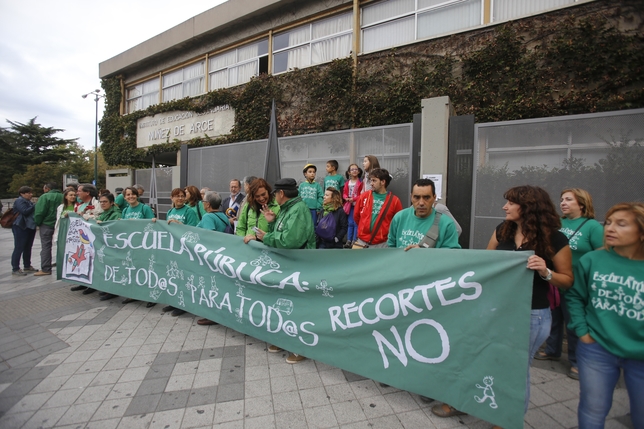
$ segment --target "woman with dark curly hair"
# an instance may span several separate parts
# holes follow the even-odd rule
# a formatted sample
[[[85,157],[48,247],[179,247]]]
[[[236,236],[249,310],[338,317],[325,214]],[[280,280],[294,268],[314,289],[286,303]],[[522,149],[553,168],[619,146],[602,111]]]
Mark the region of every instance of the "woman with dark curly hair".
[[[528,408],[530,391],[530,365],[536,352],[549,335],[551,324],[551,315],[548,297],[549,284],[566,290],[573,285],[572,256],[567,237],[560,231],[561,221],[547,191],[535,186],[518,186],[508,190],[503,197],[508,201],[503,207],[505,214],[505,221],[498,225],[487,246],[487,250],[526,251],[533,251],[535,254],[528,257],[527,268],[533,270],[531,315],[529,354],[525,402],[525,412]],[[464,414],[445,403],[432,408],[433,413],[442,417]],[[517,287],[525,287],[528,285],[517,285]]]
[[[496,229],[487,246],[487,250],[498,250],[519,251],[532,250],[535,254],[528,258],[527,268],[534,271],[532,285],[532,297],[529,354],[525,406],[526,412],[529,403],[530,385],[529,367],[536,352],[549,335],[551,324],[551,316],[548,297],[549,284],[566,290],[573,285],[572,255],[566,236],[560,232],[561,221],[547,191],[535,186],[519,186],[510,189],[503,195],[507,202],[503,207],[506,215],[505,220]]]
[[[268,222],[265,218],[262,212],[263,208],[268,207],[277,215],[280,209],[279,204],[275,201],[271,186],[262,178],[257,178],[250,184],[245,203],[238,213],[238,221],[236,229],[236,235],[243,237],[246,244],[251,240],[258,240],[253,229],[255,227],[263,231],[268,231]]]

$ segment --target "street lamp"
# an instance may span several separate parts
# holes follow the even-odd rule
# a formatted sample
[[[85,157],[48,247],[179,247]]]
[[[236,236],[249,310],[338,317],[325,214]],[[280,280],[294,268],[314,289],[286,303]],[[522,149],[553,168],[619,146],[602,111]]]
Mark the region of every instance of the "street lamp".
[[[89,94],[95,96],[94,100],[96,105],[95,128],[95,146],[94,169],[94,185],[96,186],[98,182],[98,102],[100,98],[105,98],[105,94],[100,94],[100,88],[86,94],[82,95],[82,98],[86,99]]]

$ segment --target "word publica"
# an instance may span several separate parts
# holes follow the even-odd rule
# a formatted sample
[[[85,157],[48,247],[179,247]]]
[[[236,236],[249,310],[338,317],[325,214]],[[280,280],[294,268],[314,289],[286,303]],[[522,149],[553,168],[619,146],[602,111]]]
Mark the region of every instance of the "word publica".
[[[441,306],[453,305],[468,300],[476,300],[482,294],[482,287],[479,283],[465,281],[470,277],[474,276],[476,272],[471,271],[464,273],[455,283],[451,277],[433,282],[429,284],[399,290],[397,294],[389,293],[383,295],[376,301],[372,298],[365,299],[358,305],[354,302],[328,308],[333,332],[338,328],[345,330],[359,327],[365,324],[375,324],[383,320],[393,320],[401,316],[407,316],[410,312],[419,313],[433,310],[432,299],[429,293],[432,289]],[[395,344],[388,340],[383,334],[375,329],[372,333],[382,357],[384,369],[389,368],[389,362],[385,350],[385,346],[406,367],[408,362],[408,356],[419,362],[433,364],[443,362],[449,355],[450,347],[449,338],[445,329],[440,323],[432,319],[420,319],[409,325],[404,334],[404,342],[395,324],[390,328]],[[420,326],[428,326],[434,329],[438,335],[440,343],[439,347],[440,353],[435,357],[424,356],[417,351],[411,340],[413,332]],[[368,317],[367,312],[373,316]]]
[[[282,271],[275,269],[267,269],[263,266],[253,266],[246,262],[238,262],[233,258],[222,253],[226,249],[222,247],[216,250],[212,250],[201,244],[195,244],[193,249],[187,246],[185,238],[176,239],[172,234],[166,231],[136,231],[128,233],[121,233],[114,235],[107,233],[102,234],[106,247],[120,250],[128,248],[135,250],[139,249],[168,251],[177,255],[187,254],[191,261],[197,261],[200,266],[205,266],[215,273],[220,273],[227,277],[251,284],[256,284],[266,287],[283,289],[287,286],[292,286],[300,292],[309,290],[307,281],[300,281],[300,272],[294,272],[284,276]]]

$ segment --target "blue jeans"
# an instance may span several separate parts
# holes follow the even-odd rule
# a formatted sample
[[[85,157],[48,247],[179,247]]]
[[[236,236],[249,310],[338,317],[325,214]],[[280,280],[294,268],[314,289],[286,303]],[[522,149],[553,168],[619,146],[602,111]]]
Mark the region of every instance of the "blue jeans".
[[[531,310],[530,340],[529,349],[529,360],[527,372],[527,379],[525,401],[525,412],[527,412],[530,396],[530,368],[534,356],[543,342],[547,339],[550,333],[551,323],[551,313],[550,308],[546,308],[542,309],[535,309]]]
[[[580,380],[580,400],[578,408],[578,415],[579,429],[587,429],[604,428],[605,420],[613,403],[613,393],[620,375],[620,369],[624,370],[624,377],[629,397],[632,424],[636,428],[644,428],[644,361],[620,358],[610,353],[598,343],[588,344],[579,341],[577,352]]]
[[[20,260],[22,256],[24,268],[29,268],[32,264],[31,262],[32,248],[35,237],[36,231],[35,229],[22,228],[14,224],[12,226],[12,230],[14,238],[14,248],[11,259],[12,271],[18,271],[20,268]]]
[[[317,210],[315,209],[309,209],[311,213],[313,224],[314,228],[317,224]]]
[[[355,241],[357,238],[358,228],[356,222],[355,224],[354,215],[354,207],[352,204],[350,211],[348,215],[348,224],[347,241]]]
[[[562,294],[560,307],[555,308],[552,312],[552,324],[549,337],[547,338],[545,353],[551,356],[560,357],[562,353],[563,335],[565,328],[568,341],[568,359],[572,367],[577,367],[576,351],[578,338],[575,332],[566,328],[570,321],[570,315],[567,308],[565,297]]]

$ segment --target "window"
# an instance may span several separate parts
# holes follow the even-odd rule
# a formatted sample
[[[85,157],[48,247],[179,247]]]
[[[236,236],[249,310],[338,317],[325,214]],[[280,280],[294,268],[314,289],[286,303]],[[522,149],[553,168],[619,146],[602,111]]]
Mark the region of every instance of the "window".
[[[268,73],[268,39],[261,40],[209,58],[209,90],[214,90],[229,87],[249,82],[252,76],[257,76],[262,73]]]
[[[155,78],[136,85],[127,89],[127,104],[126,109],[127,113],[131,113],[159,103],[159,82],[158,78]]]
[[[331,61],[335,59],[350,56],[352,48],[352,13],[350,12],[311,23],[276,35],[273,40],[273,74],[281,73],[294,68],[302,68]]]
[[[482,24],[482,0],[388,0],[367,6],[362,9],[362,49],[364,53],[372,52],[397,46],[423,39],[478,26]]]
[[[579,0],[493,0],[493,22],[500,22],[537,13],[552,9],[560,8],[567,5],[576,3]]]
[[[186,97],[190,97],[199,95],[205,93],[205,61],[201,61],[163,75],[163,87],[162,100],[165,102]]]

